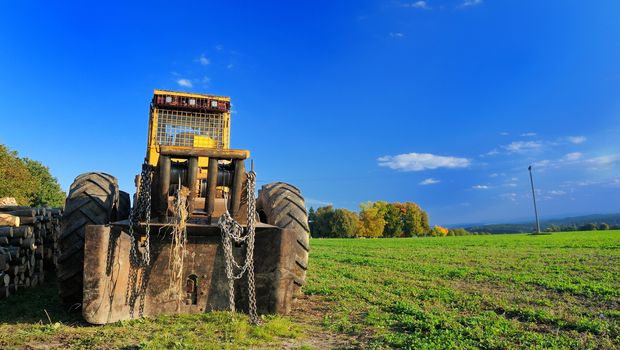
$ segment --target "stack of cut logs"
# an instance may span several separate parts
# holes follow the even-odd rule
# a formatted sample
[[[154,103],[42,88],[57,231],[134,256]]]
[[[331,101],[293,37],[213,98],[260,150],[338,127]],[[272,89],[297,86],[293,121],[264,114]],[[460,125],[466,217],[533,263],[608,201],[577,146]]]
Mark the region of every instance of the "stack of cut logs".
[[[44,282],[46,270],[54,269],[56,256],[55,238],[60,232],[60,218],[62,214],[62,209],[56,208],[35,208],[19,206],[0,206],[0,299],[5,298],[23,288],[34,287]]]

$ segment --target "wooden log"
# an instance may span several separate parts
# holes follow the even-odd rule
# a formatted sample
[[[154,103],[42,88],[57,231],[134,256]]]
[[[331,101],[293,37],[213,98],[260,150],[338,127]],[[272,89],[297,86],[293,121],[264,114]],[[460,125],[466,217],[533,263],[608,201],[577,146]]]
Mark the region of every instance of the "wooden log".
[[[0,286],[8,287],[9,283],[10,285],[10,280],[11,280],[9,275],[5,273],[1,272],[0,273]]]
[[[3,212],[8,212],[20,210],[32,210],[32,208],[27,206],[22,206],[16,205],[18,206],[3,206],[5,207],[0,206],[0,211]]]
[[[0,226],[7,226],[16,227],[20,226],[20,217],[9,214],[4,213],[0,213]]]
[[[23,239],[19,237],[14,237],[10,239],[9,240],[9,244],[12,246],[21,246],[23,241]]]
[[[18,259],[20,256],[20,249],[19,247],[15,247],[9,246],[10,247],[5,247],[5,250],[9,253],[11,257],[11,261],[15,260],[13,259]]]
[[[9,286],[9,290],[11,294],[15,294],[19,289],[19,284],[15,282],[17,281],[12,281],[12,282]]]
[[[11,197],[1,197],[0,200],[0,208],[15,206],[17,206],[17,203],[15,198]]]
[[[36,250],[36,246],[32,237],[30,237],[28,238],[22,239],[21,245],[20,246],[25,249],[32,251]]]
[[[11,293],[9,291],[9,287],[0,287],[0,299],[8,298],[9,297]]]
[[[9,211],[4,211],[5,213],[10,214],[15,216],[26,217],[35,217],[37,212],[36,209],[35,209],[27,207],[22,209],[17,209]]]
[[[7,268],[8,263],[5,255],[0,255],[0,273],[3,273]]]
[[[8,237],[4,237],[0,236],[0,246],[4,246],[9,245],[9,239]]]
[[[5,247],[0,246],[0,256],[5,256],[7,262],[9,262],[11,259],[10,253],[8,249],[8,246],[3,246]]]
[[[9,266],[9,268],[4,272],[7,274],[11,276],[18,276],[19,274],[19,266],[17,265],[13,266]]]
[[[26,257],[23,255],[18,256],[20,257],[12,257],[10,263],[8,264],[12,265],[17,266],[25,264],[26,260]]]
[[[4,226],[0,227],[0,237],[13,237],[13,227],[7,227]]]
[[[33,232],[31,227],[29,226],[20,226],[22,227],[13,228],[13,237],[25,238],[29,238],[32,236]]]
[[[45,255],[45,251],[44,246],[43,244],[38,244],[34,253],[34,256],[38,259],[43,259]]]
[[[31,225],[35,224],[38,220],[37,217],[20,217],[20,224],[23,225]]]

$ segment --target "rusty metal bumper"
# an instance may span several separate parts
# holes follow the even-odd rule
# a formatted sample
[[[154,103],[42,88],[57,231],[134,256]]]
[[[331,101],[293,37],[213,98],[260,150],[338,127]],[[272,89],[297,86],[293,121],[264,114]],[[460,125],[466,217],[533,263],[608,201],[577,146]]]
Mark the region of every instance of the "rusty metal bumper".
[[[125,225],[87,225],[85,239],[83,315],[87,323],[104,324],[118,321],[162,314],[196,313],[228,309],[228,284],[225,272],[225,263],[219,227],[212,225],[189,225],[183,276],[195,283],[194,297],[182,295],[181,299],[171,286],[170,253],[170,235],[164,226],[152,225],[151,230],[151,264],[144,269],[131,263],[129,253],[132,242]],[[295,238],[291,231],[260,223],[256,228],[256,239],[254,261],[256,284],[257,306],[259,313],[288,313],[291,307],[294,279],[290,257]],[[238,310],[247,311],[247,280],[243,278],[235,283],[235,302]],[[240,262],[245,253],[245,246],[233,248]]]

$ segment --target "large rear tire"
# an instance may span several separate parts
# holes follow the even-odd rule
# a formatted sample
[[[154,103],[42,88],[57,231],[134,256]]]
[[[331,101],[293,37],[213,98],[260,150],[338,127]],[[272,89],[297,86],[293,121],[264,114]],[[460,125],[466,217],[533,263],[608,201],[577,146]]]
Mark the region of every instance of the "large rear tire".
[[[62,221],[62,231],[58,238],[59,256],[56,267],[59,286],[59,291],[62,302],[66,305],[76,309],[80,308],[82,302],[85,226],[90,225],[102,225],[118,218],[120,196],[116,177],[103,173],[94,173],[78,175],[71,186],[65,205]]]
[[[293,296],[301,295],[301,288],[305,282],[306,273],[308,266],[309,244],[309,234],[308,215],[305,206],[304,199],[299,189],[289,184],[281,182],[268,184],[263,186],[259,192],[256,206],[261,222],[291,230],[295,234],[294,241],[295,246],[292,251],[295,253],[288,258],[295,260],[286,266],[293,266],[291,272],[294,276]]]
[[[116,220],[120,221],[128,219],[130,214],[131,208],[130,194],[124,191],[119,191],[119,199],[118,212]]]

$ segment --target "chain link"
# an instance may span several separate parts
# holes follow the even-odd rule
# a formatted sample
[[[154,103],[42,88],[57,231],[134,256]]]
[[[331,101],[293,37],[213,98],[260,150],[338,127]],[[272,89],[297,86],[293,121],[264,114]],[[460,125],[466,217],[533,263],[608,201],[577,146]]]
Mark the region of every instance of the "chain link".
[[[142,167],[139,188],[136,201],[130,213],[129,222],[129,236],[131,240],[130,255],[130,272],[128,278],[128,287],[126,297],[126,301],[130,306],[130,317],[134,318],[134,310],[136,301],[139,301],[138,311],[140,316],[143,314],[145,293],[148,277],[146,269],[150,263],[150,227],[151,205],[151,186],[153,178],[153,167],[145,162]],[[139,237],[135,237],[135,232],[141,220],[145,223],[145,239],[143,252],[139,256]],[[138,275],[140,278],[140,285],[138,285]]]
[[[254,171],[247,173],[247,202],[248,216],[247,229],[245,233],[241,225],[235,221],[227,210],[220,218],[218,222],[221,231],[229,291],[229,308],[231,312],[235,312],[234,281],[241,279],[246,272],[248,276],[248,289],[249,309],[250,323],[257,325],[261,323],[257,313],[256,302],[256,294],[254,268],[255,225],[256,200],[254,196],[256,175]],[[242,244],[246,243],[246,252],[245,263],[241,266],[235,259],[233,253],[233,244]]]
[[[153,170],[149,164],[143,163],[137,201],[131,211],[129,219],[129,234],[132,239],[134,239],[134,244],[131,245],[130,255],[134,262],[138,266],[148,266],[150,263],[150,231],[151,201],[151,189]],[[138,257],[138,242],[134,237],[135,228],[139,225],[141,219],[145,222],[145,233],[144,252]]]

